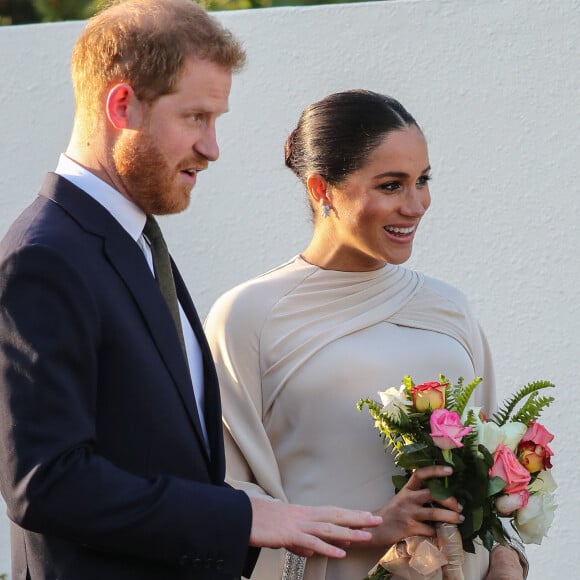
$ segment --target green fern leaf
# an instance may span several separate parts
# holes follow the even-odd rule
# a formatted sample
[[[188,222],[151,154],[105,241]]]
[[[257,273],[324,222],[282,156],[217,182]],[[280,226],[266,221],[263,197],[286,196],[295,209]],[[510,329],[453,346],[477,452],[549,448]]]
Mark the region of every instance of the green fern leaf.
[[[547,408],[554,401],[554,397],[550,396],[541,396],[536,397],[537,393],[534,393],[534,395],[529,397],[524,406],[513,416],[511,420],[520,422],[527,425],[533,420],[538,418],[544,408]]]
[[[537,418],[538,414],[543,408],[552,402],[545,402],[553,397],[543,397],[537,400],[545,401],[538,409],[536,399],[537,391],[547,388],[555,388],[554,384],[548,381],[535,381],[523,387],[510,397],[503,402],[500,409],[494,414],[492,418],[494,422],[501,426],[510,420],[515,409],[519,403],[527,397],[529,399],[524,403],[522,410],[533,418]],[[533,409],[536,409],[536,414],[533,416]]]
[[[462,416],[469,401],[473,392],[482,381],[484,379],[481,377],[477,377],[467,385],[468,386],[463,387],[463,379],[458,380],[458,386],[459,388],[457,393],[455,396],[455,401],[454,410],[461,416]]]
[[[450,410],[455,410],[457,399],[463,387],[463,377],[459,377],[456,384],[451,383],[444,375],[440,374],[439,379],[441,383],[446,383],[449,385],[446,391],[446,408]]]

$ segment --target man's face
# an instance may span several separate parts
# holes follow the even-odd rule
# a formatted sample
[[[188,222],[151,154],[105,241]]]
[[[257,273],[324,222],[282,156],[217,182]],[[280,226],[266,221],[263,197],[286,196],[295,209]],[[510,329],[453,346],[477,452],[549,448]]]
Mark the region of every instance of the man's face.
[[[146,213],[160,215],[181,212],[188,206],[192,189],[196,183],[197,173],[207,168],[209,161],[215,161],[219,155],[215,126],[217,118],[227,110],[232,75],[229,69],[208,61],[189,59],[174,93],[160,97],[151,105],[143,104],[143,120],[139,130],[125,130],[120,136],[113,149],[113,161],[122,192]]]

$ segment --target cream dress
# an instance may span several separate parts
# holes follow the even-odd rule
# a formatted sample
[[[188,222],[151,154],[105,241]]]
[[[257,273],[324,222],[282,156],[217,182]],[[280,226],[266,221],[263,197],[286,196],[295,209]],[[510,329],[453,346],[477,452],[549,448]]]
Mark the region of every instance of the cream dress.
[[[416,383],[437,379],[440,372],[455,381],[460,375],[470,382],[476,375],[485,377],[470,403],[491,410],[495,408],[493,371],[486,342],[463,294],[449,285],[400,266],[387,265],[372,272],[344,272],[324,270],[297,258],[224,294],[212,308],[206,321],[206,333],[216,361],[222,395],[229,483],[252,495],[308,505],[331,505],[376,511],[394,496],[391,476],[398,471],[383,446],[367,412],[358,413],[356,403],[361,396],[378,399],[377,391],[400,385],[402,376],[410,374]],[[317,557],[307,559],[305,580],[361,580],[388,547],[383,550],[352,547],[343,561]],[[263,550],[251,580],[276,580],[282,576],[283,551]],[[467,554],[464,572],[466,580],[478,580],[484,577],[488,566],[488,553],[481,545],[475,555]]]

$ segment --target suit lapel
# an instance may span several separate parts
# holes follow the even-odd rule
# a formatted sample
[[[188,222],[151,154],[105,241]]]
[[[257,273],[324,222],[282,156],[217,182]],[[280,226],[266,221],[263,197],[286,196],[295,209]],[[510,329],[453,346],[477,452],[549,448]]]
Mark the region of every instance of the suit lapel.
[[[40,194],[57,203],[87,231],[103,238],[105,255],[134,298],[144,318],[161,357],[169,372],[188,412],[194,430],[207,463],[210,464],[197,410],[191,379],[170,312],[140,248],[123,228],[106,209],[84,192],[65,179],[53,174],[49,174]]]
[[[186,364],[171,313],[145,260],[140,248],[131,240],[133,244],[122,243],[112,237],[108,237],[105,241],[105,251],[110,261],[133,295],[148,325],[151,335],[157,346],[159,353],[172,377],[190,417],[199,442],[199,446],[203,451],[207,461],[209,461],[206,450],[189,370]]]

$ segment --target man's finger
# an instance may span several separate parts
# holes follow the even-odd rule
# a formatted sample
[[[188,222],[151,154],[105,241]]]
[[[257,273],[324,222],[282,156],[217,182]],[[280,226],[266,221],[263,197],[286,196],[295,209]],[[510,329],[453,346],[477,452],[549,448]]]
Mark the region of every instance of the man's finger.
[[[326,506],[311,508],[313,510],[311,519],[323,522],[327,522],[351,528],[366,528],[375,527],[383,523],[382,517],[374,515],[370,512],[361,510],[352,510]]]

